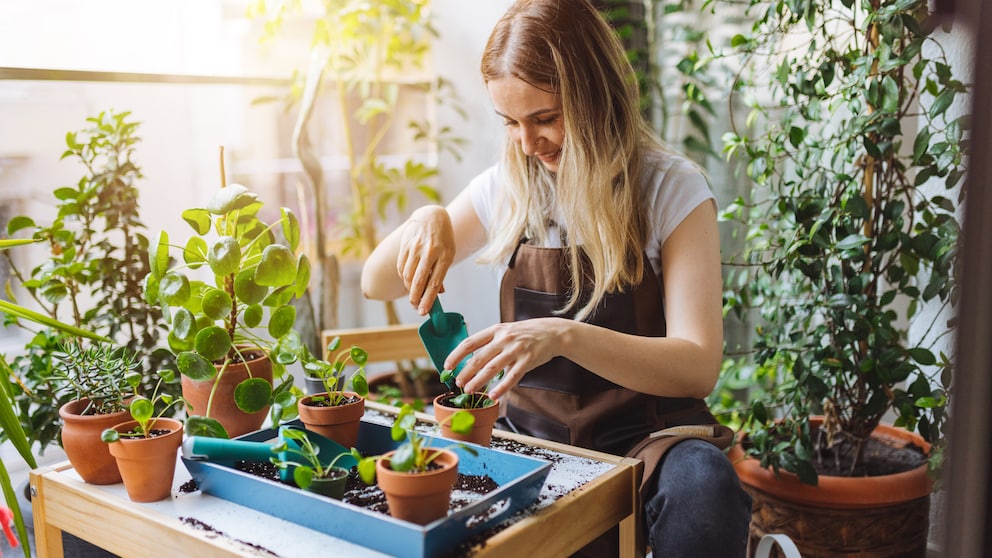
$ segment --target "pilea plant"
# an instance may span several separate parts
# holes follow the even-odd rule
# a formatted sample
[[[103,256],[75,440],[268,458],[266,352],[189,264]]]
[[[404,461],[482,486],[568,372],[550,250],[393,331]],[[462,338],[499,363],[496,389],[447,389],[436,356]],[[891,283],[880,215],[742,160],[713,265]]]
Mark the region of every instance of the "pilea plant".
[[[947,108],[968,89],[956,76],[935,33],[925,0],[886,0],[825,2],[751,1],[749,13],[755,17],[751,32],[734,37],[732,43],[745,57],[738,90],[750,101],[749,129],[740,128],[724,137],[727,153],[743,159],[756,188],[750,199],[739,198],[724,217],[742,221],[747,227],[748,253],[728,282],[727,311],[760,311],[753,355],[740,363],[764,370],[769,384],[743,417],[751,451],[764,466],[796,472],[805,482],[815,483],[821,457],[844,450],[855,472],[860,470],[867,439],[885,415],[894,412],[895,424],[918,432],[934,446],[933,462],[939,462],[954,360],[940,347],[954,326],[942,313],[920,314],[926,302],[943,309],[956,301],[955,267],[959,227],[954,190],[964,173],[962,165],[967,149],[966,118],[955,118]],[[910,337],[907,324],[917,319],[926,335]],[[818,431],[810,427],[809,415],[824,414],[824,427]]]
[[[170,407],[181,402],[182,398],[176,398],[168,393],[160,393],[160,387],[175,382],[175,374],[170,370],[160,370],[158,382],[151,398],[140,395],[133,398],[128,406],[131,418],[139,424],[132,432],[122,433],[112,428],[102,431],[101,438],[104,442],[111,443],[116,442],[120,437],[141,438],[147,438],[152,436],[156,419],[164,415]],[[161,409],[156,414],[156,407]]]
[[[246,413],[259,412],[294,389],[284,366],[298,361],[302,347],[294,328],[296,309],[290,302],[305,292],[309,282],[310,266],[306,254],[294,255],[300,239],[298,220],[289,209],[283,208],[277,221],[268,224],[259,216],[263,203],[242,185],[231,184],[218,190],[205,207],[184,210],[181,216],[195,234],[179,245],[171,244],[167,233],[163,231],[149,253],[150,271],[144,286],[147,299],[161,304],[171,326],[168,336],[169,347],[175,352],[179,372],[195,381],[217,381],[233,362],[247,362],[247,352],[251,349],[261,352],[272,361],[273,378],[284,379],[274,390],[269,382],[248,371],[249,376],[236,387],[233,404]],[[212,405],[232,402],[215,402],[213,389],[205,409],[194,409],[185,427],[189,434],[228,437],[225,428],[210,416]],[[181,262],[170,263],[171,250],[179,251]],[[292,404],[280,404],[279,412],[291,412]],[[277,241],[276,232],[281,233],[284,242]]]
[[[148,261],[139,256],[148,248],[146,229],[139,216],[138,183],[143,176],[133,157],[140,139],[137,134],[139,125],[128,112],[105,111],[86,119],[87,127],[66,133],[66,148],[61,158],[77,162],[86,170],[75,184],[52,189],[56,216],[48,226],[28,215],[14,216],[7,224],[8,235],[30,233],[31,239],[5,239],[5,242],[37,242],[45,247],[43,259],[24,273],[7,250],[2,253],[9,261],[13,276],[25,290],[37,312],[17,305],[11,285],[6,286],[11,303],[0,302],[5,323],[15,323],[32,333],[22,352],[9,361],[16,380],[11,387],[25,433],[43,449],[59,437],[58,410],[71,396],[52,380],[56,364],[53,357],[66,335],[79,337],[83,331],[127,349],[141,363],[143,390],[151,390],[156,380],[150,372],[172,364],[172,355],[159,344],[165,326],[160,308],[142,298],[142,281],[148,273]],[[65,322],[74,329],[52,326],[55,321]]]
[[[398,472],[421,473],[426,472],[430,464],[437,456],[436,448],[431,445],[429,440],[415,430],[417,420],[414,410],[410,405],[404,405],[398,413],[391,428],[391,438],[397,442],[403,442],[395,451],[390,458],[389,468]],[[376,475],[375,462],[385,457],[381,455],[360,457],[357,467],[360,476],[366,484],[374,484]],[[466,411],[458,411],[449,417],[449,423],[453,431],[463,434],[470,433],[474,425],[474,417]],[[473,455],[477,455],[477,451],[470,446],[462,444],[454,444],[447,447],[459,447]]]
[[[306,431],[301,429],[286,427],[281,428],[280,438],[283,442],[271,450],[282,456],[295,456],[295,460],[284,457],[273,457],[269,460],[281,470],[293,466],[293,479],[299,488],[306,489],[313,483],[314,479],[338,478],[349,474],[349,470],[334,466],[338,461],[348,456],[361,460],[361,454],[353,447],[350,452],[343,452],[335,456],[328,462],[323,462],[320,455],[320,448],[312,443]],[[299,444],[289,444],[290,440]]]
[[[346,380],[345,374],[349,361],[358,367],[347,380],[357,394],[363,397],[368,396],[368,384],[364,368],[368,358],[367,352],[360,347],[355,346],[345,349],[340,349],[341,341],[339,337],[334,337],[328,345],[327,354],[334,354],[334,359],[332,363],[312,357],[304,346],[303,370],[310,376],[321,379],[324,389],[324,393],[314,395],[311,401],[324,406],[337,406],[346,398],[343,388]]]
[[[466,393],[454,383],[455,378],[453,370],[443,370],[440,375],[440,381],[446,385],[453,386],[452,390],[455,394],[446,400],[452,406],[464,409],[477,409],[490,406],[496,403],[485,393]]]

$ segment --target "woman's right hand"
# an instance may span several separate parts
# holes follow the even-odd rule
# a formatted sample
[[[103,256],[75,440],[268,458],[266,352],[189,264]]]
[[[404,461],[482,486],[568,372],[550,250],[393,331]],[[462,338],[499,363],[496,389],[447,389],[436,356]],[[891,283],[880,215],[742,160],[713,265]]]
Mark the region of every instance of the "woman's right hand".
[[[404,224],[401,232],[396,264],[397,272],[409,294],[409,301],[418,311],[420,315],[427,315],[434,300],[439,293],[444,291],[443,282],[447,272],[454,260],[456,245],[451,218],[448,212],[443,206],[434,205],[418,208]]]

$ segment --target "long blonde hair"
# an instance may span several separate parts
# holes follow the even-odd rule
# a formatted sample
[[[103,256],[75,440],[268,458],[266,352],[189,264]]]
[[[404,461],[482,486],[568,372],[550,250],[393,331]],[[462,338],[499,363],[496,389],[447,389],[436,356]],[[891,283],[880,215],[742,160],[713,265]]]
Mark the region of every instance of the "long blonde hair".
[[[663,148],[641,114],[638,86],[634,72],[614,31],[587,0],[518,0],[496,25],[482,56],[481,71],[485,82],[511,76],[560,97],[564,124],[564,139],[557,173],[550,172],[538,161],[524,154],[520,145],[507,135],[502,154],[501,214],[502,226],[491,228],[489,246],[480,256],[481,262],[507,262],[521,237],[545,242],[551,215],[562,217],[558,224],[567,232],[572,287],[564,312],[578,305],[581,286],[591,278],[583,276],[585,258],[591,271],[592,293],[586,304],[576,312],[576,320],[588,316],[607,293],[621,291],[637,283],[645,270],[641,255],[649,230],[640,181],[644,150]]]

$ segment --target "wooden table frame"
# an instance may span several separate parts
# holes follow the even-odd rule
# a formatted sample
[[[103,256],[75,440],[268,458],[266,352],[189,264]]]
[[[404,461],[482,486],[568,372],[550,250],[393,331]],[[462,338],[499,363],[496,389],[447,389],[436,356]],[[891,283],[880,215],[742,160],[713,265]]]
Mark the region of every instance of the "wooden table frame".
[[[62,533],[66,532],[121,556],[147,556],[151,543],[156,555],[175,556],[219,557],[257,555],[251,549],[229,537],[220,537],[188,525],[180,519],[136,503],[103,487],[84,483],[75,474],[65,474],[73,468],[66,462],[32,471],[30,477],[37,557],[63,557]],[[643,468],[641,460],[620,457],[504,432],[495,432],[496,436],[515,440],[528,445],[613,464],[613,468],[533,514],[517,521],[488,539],[473,555],[480,557],[516,557],[540,548],[542,556],[568,556],[615,525],[620,527],[620,555],[624,557],[640,557],[643,547],[637,491]],[[393,408],[369,402],[370,407],[395,412]]]

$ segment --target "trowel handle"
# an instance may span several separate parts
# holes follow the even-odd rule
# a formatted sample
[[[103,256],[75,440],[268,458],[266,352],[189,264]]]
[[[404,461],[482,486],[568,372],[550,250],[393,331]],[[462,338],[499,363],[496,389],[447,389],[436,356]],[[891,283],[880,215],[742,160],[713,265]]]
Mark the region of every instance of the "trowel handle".
[[[254,442],[199,436],[189,436],[184,441],[182,445],[183,456],[188,459],[230,461],[242,460],[251,461],[266,461],[275,454],[274,450],[278,445],[261,442]]]
[[[447,329],[446,324],[443,318],[444,312],[440,302],[439,296],[436,296],[429,313],[430,318],[433,329],[438,335],[444,335]]]

